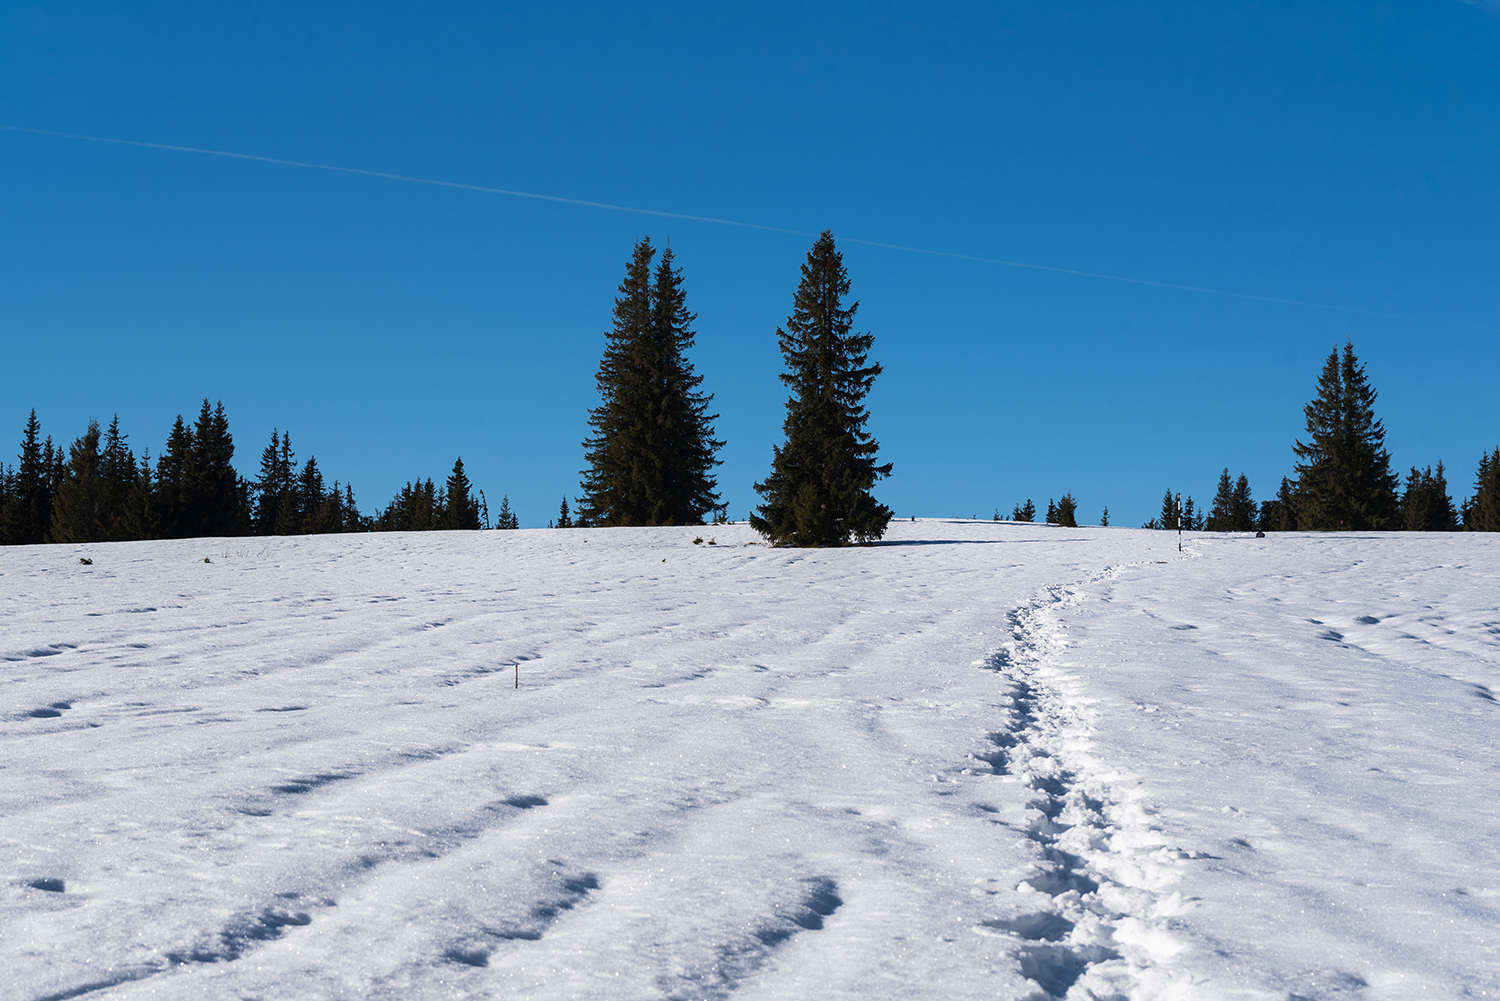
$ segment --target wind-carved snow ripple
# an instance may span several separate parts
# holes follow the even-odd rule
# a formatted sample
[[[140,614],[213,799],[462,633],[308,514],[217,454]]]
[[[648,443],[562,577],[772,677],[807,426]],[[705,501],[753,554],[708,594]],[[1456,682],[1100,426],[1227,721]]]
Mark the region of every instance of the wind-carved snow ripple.
[[[720,1001],[729,997],[773,956],[775,951],[799,934],[823,930],[825,918],[832,916],[843,904],[836,880],[820,876],[803,879],[766,915],[749,928],[749,933],[718,945],[708,960],[694,963],[658,978],[657,985],[666,1001]]]
[[[1035,845],[1035,860],[1018,881],[1017,891],[1030,900],[1018,916],[983,921],[975,930],[1013,940],[1019,970],[1050,997],[1126,998],[1168,979],[1159,964],[1179,949],[1169,929],[1170,916],[1186,908],[1179,895],[1160,892],[1171,875],[1162,871],[1164,845],[1154,836],[1149,813],[1119,794],[1088,754],[1091,712],[1072,692],[1074,680],[1055,663],[1067,645],[1059,619],[1061,610],[1084,600],[1080,587],[1055,586],[1009,615],[1012,638],[985,663],[1010,685],[1004,726],[989,735],[990,749],[969,756],[1005,781],[1023,783],[1032,793],[1021,830]],[[1089,584],[1117,576],[1121,568],[1109,568],[1096,575]]]

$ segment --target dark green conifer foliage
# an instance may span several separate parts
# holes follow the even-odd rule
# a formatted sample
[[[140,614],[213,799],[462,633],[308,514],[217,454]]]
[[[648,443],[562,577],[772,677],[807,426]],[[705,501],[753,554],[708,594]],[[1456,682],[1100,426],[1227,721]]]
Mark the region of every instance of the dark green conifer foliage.
[[[508,494],[502,496],[502,503],[496,518],[496,529],[503,530],[516,530],[520,528],[517,517],[509,505]]]
[[[1231,481],[1229,471],[1226,467],[1221,475],[1211,510],[1205,524],[1208,531],[1255,531],[1257,517],[1257,509],[1252,496],[1248,478],[1242,473],[1236,481]]]
[[[14,467],[0,461],[0,545],[10,545],[7,533],[6,515],[14,495],[14,482],[15,478]]]
[[[1014,505],[1011,520],[1017,522],[1029,523],[1034,522],[1036,511],[1035,505],[1029,497],[1024,504]]]
[[[1178,529],[1180,517],[1179,502],[1169,487],[1163,497],[1161,512],[1154,526],[1161,529],[1174,531]]]
[[[1463,504],[1463,522],[1465,530],[1491,532],[1500,531],[1500,446],[1490,454],[1482,454],[1476,475],[1475,494]]]
[[[649,408],[647,390],[653,319],[650,267],[654,252],[648,237],[637,243],[615,300],[613,328],[606,335],[606,346],[595,378],[602,404],[590,412],[589,423],[593,433],[583,444],[589,468],[583,471],[583,497],[579,500],[580,517],[598,526],[645,524],[649,515],[647,499],[654,463],[648,457]]]
[[[1233,483],[1230,477],[1229,470],[1225,467],[1221,475],[1206,525],[1207,531],[1230,531],[1232,522],[1232,507]]]
[[[295,487],[294,454],[290,446],[289,433],[282,433],[278,438],[278,430],[273,428],[270,441],[262,453],[259,476],[255,483],[255,501],[252,520],[253,533],[259,535],[290,534],[295,520]],[[284,509],[289,509],[285,518],[281,515]]]
[[[341,483],[336,480],[331,487],[325,491],[321,503],[310,514],[306,529],[306,534],[338,534],[345,530],[344,496]]]
[[[44,450],[40,438],[40,423],[33,408],[26,423],[17,466],[12,479],[11,495],[0,517],[4,519],[4,535],[8,545],[38,544],[44,542],[50,528],[52,505],[51,487],[53,458],[49,448]]]
[[[751,526],[777,544],[824,546],[879,540],[893,513],[869,493],[877,481],[890,475],[893,465],[877,463],[878,444],[865,430],[869,415],[863,403],[882,367],[867,360],[874,336],[851,332],[858,302],[842,306],[851,284],[830,232],[824,231],[807,256],[787,326],[776,333],[787,371],[779,377],[791,390],[784,423],[785,443],[774,450],[771,475],[754,487],[766,501],[750,517]]]
[[[578,523],[603,526],[697,524],[719,504],[713,472],[721,442],[714,440],[709,397],[698,390],[703,378],[695,374],[685,352],[696,342],[692,326],[695,315],[686,309],[680,269],[674,268],[671,248],[664,249],[653,280],[650,266],[656,252],[647,237],[636,245],[615,303],[614,320],[596,378],[602,404],[589,412],[592,434],[584,443],[589,468],[583,471],[583,497],[579,499]]]
[[[1293,449],[1298,458],[1297,518],[1300,528],[1314,530],[1383,530],[1397,527],[1398,512],[1397,489],[1400,480],[1390,469],[1389,455],[1384,448],[1384,427],[1374,416],[1375,393],[1353,351],[1352,344],[1346,343],[1341,357],[1337,348],[1329,355],[1318,381],[1318,396],[1305,407],[1308,442],[1297,440]]]
[[[571,517],[568,502],[565,495],[561,502],[559,514],[556,522],[555,527],[560,529],[576,527]]]
[[[351,483],[345,483],[345,532],[369,532],[372,528],[372,520],[369,516],[361,515],[357,505]]]
[[[1283,476],[1272,510],[1272,520],[1270,524],[1263,523],[1260,527],[1265,531],[1298,531],[1296,485],[1289,479]]]
[[[183,474],[182,494],[184,498],[186,534],[193,537],[214,536],[239,536],[247,533],[249,528],[249,512],[246,505],[246,493],[232,464],[234,445],[222,401],[212,408],[205,397],[192,436],[192,444]]]
[[[1448,493],[1444,467],[1440,460],[1435,474],[1430,466],[1420,471],[1415,467],[1411,467],[1405,490],[1400,502],[1400,517],[1403,529],[1409,531],[1453,531],[1459,527],[1458,514]]]
[[[1077,502],[1068,491],[1057,503],[1056,512],[1057,524],[1063,527],[1077,527],[1076,513],[1077,509]]]
[[[297,476],[295,494],[295,529],[293,534],[325,534],[332,530],[321,516],[327,494],[324,479],[314,456],[309,456]]]
[[[1254,531],[1256,526],[1257,510],[1247,476],[1243,473],[1237,478],[1232,492],[1229,513],[1230,530],[1244,532]]]
[[[192,531],[188,510],[189,499],[186,492],[186,482],[193,446],[192,433],[179,414],[168,436],[164,452],[157,460],[157,517],[160,536],[164,538],[188,538]]]
[[[1181,520],[1181,528],[1185,531],[1203,531],[1205,527],[1205,519],[1196,513],[1193,499],[1189,494],[1182,503]]]
[[[127,442],[128,437],[120,430],[118,414],[115,414],[105,435],[102,455],[104,488],[102,505],[106,539],[110,541],[121,541],[133,538],[128,511],[137,473],[136,459]]]
[[[144,449],[136,472],[126,497],[122,531],[123,538],[129,540],[155,539],[161,537],[157,505],[156,486],[153,480],[149,449]]]
[[[70,446],[68,464],[54,494],[50,537],[51,541],[61,543],[88,543],[105,541],[107,534],[105,504],[105,492],[101,446],[102,433],[98,421],[91,419],[85,433]]]
[[[375,519],[373,529],[379,531],[427,531],[436,528],[439,506],[438,491],[430,478],[424,481],[408,482],[385,509]]]
[[[714,439],[713,423],[719,415],[707,413],[713,396],[699,392],[704,377],[696,374],[685,353],[695,345],[696,334],[691,327],[697,316],[686,309],[681,270],[673,267],[674,257],[670,247],[664,248],[656,271],[654,311],[661,398],[659,424],[663,438],[660,463],[663,492],[657,507],[659,518],[651,524],[676,525],[701,524],[720,504],[713,468],[721,464],[716,453],[725,443]]]
[[[465,473],[461,457],[459,456],[445,485],[444,494],[445,500],[438,527],[447,530],[479,530],[480,520],[478,503],[472,495],[472,486]]]
[[[300,534],[304,510],[300,486],[300,474],[294,451],[290,445],[289,432],[283,431],[277,462],[280,479],[280,492],[274,503],[275,514],[271,534],[280,535]]]
[[[1100,526],[1103,527],[1109,527],[1109,511],[1107,505],[1105,505],[1102,512]]]
[[[1054,501],[1050,497],[1045,518],[1045,524],[1058,524],[1058,510]]]

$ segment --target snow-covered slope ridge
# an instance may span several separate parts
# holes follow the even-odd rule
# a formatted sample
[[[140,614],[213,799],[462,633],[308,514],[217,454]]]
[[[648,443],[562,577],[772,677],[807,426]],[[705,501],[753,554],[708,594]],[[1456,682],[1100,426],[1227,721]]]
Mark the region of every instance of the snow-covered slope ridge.
[[[1499,997],[1500,772],[1495,762],[1500,680],[1500,546],[1477,536],[1199,538],[1180,559],[1168,533],[929,521],[894,523],[886,545],[839,551],[770,550],[744,528],[538,531],[170,542],[0,550],[0,997],[8,998],[667,998]]]

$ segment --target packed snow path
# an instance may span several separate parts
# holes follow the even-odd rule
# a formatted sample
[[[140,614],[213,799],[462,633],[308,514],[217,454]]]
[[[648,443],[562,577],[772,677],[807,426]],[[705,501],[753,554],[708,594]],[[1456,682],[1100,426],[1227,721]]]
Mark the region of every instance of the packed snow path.
[[[0,847],[8,871],[0,899],[0,996],[18,999],[580,997],[663,998],[1499,997],[1500,731],[1500,546],[1482,536],[1202,538],[1180,559],[1168,533],[958,522],[904,522],[878,548],[815,552],[766,549],[744,527],[222,540],[0,550]]]

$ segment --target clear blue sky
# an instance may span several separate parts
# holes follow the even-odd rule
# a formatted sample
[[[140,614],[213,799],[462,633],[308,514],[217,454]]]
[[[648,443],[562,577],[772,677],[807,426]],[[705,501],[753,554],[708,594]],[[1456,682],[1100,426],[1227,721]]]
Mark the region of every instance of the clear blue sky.
[[[539,5],[531,12],[493,4],[5,4],[0,7],[0,125],[251,154],[780,227],[797,235],[213,156],[0,130],[0,447],[9,461],[31,407],[59,441],[117,412],[135,447],[159,451],[173,418],[208,396],[227,405],[241,470],[251,476],[274,425],[372,511],[412,477],[443,477],[459,453],[493,507],[508,492],[525,526],[544,524],[576,489],[602,337],[632,243],[646,234],[676,250],[700,336],[694,360],[721,415],[723,493],[738,520],[753,504],[785,411],[774,332],[787,313],[811,233],[1339,307],[1317,308],[842,243],[860,313],[886,371],[871,396],[872,428],[896,472],[876,493],[903,515],[981,515],[1073,491],[1085,520],[1137,525],[1154,514],[1167,485],[1206,499],[1226,464],[1266,498],[1286,472],[1323,357],[1347,336],[1369,368],[1397,467],[1446,461],[1456,500],[1469,492],[1479,453],[1500,443],[1500,5],[1451,1],[1361,3],[995,3],[936,5]]]

